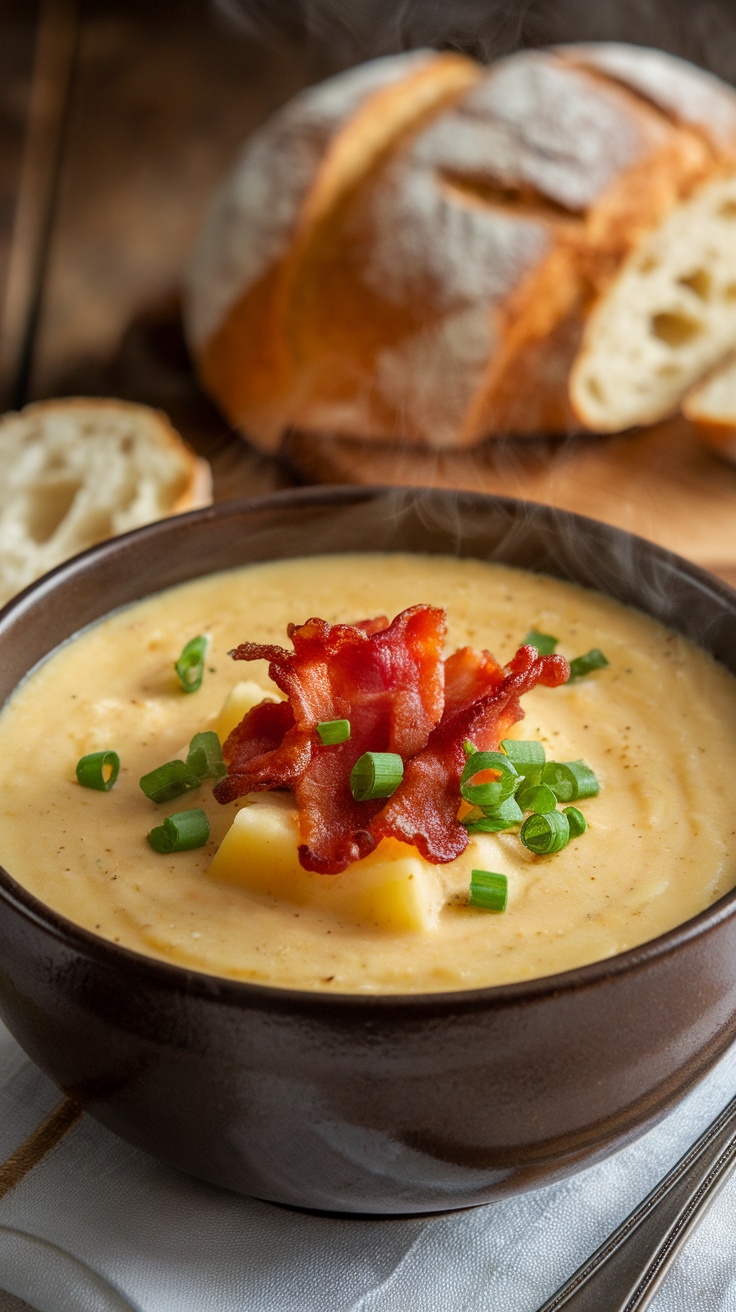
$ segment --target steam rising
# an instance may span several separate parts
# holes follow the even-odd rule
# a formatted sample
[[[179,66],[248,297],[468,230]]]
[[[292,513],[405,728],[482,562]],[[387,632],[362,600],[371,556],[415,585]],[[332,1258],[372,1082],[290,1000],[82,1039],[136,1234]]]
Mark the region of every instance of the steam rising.
[[[458,49],[488,62],[523,46],[538,46],[571,41],[612,40],[659,47],[693,61],[731,82],[736,81],[736,11],[731,0],[594,0],[450,0],[332,0],[212,0],[218,10],[231,21],[268,44],[309,44],[314,49],[322,76],[372,57],[424,46]]]

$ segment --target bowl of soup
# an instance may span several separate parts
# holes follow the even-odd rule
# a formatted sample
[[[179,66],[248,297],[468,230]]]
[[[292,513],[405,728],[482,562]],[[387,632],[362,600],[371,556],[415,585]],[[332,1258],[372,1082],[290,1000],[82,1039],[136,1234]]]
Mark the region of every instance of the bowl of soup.
[[[717,1059],[736,1034],[736,855],[731,800],[736,753],[736,597],[727,586],[659,547],[595,522],[548,508],[468,493],[344,488],[293,491],[194,512],[96,547],[32,586],[0,615],[0,1014],[26,1051],[62,1090],[127,1141],[202,1179],[260,1198],[327,1211],[397,1214],[463,1207],[560,1177],[612,1151],[653,1124]],[[547,762],[583,762],[597,782],[576,805],[586,829],[549,853],[524,845],[519,824],[474,832],[463,854],[435,866],[391,838],[338,874],[304,871],[296,859],[299,817],[283,785],[220,804],[207,777],[190,794],[156,801],[139,782],[165,762],[182,761],[195,734],[225,734],[256,699],[284,699],[262,658],[241,666],[227,654],[244,643],[288,646],[286,628],[319,616],[329,627],[399,615],[420,605],[446,614],[446,650],[491,650],[502,665],[534,633],[574,663],[592,650],[606,655],[565,686],[532,688],[509,738],[543,745]],[[158,851],[147,837],[183,808],[202,811],[209,833],[193,849]],[[85,788],[74,771],[80,759],[117,752],[121,767],[113,788]],[[505,882],[505,910],[468,897],[479,870]],[[188,643],[206,635],[194,690],[173,669]]]

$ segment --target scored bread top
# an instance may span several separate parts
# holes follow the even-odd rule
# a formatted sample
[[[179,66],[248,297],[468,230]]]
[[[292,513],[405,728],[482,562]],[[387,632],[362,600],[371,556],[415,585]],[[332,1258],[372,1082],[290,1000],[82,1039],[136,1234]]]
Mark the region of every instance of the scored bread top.
[[[373,62],[304,92],[255,134],[216,203],[191,268],[186,314],[187,327],[206,384],[217,398],[229,397],[222,407],[230,418],[253,416],[249,424],[267,448],[277,448],[284,422],[283,398],[293,379],[292,362],[279,328],[295,263],[306,257],[325,220],[406,126],[456,94],[479,75],[476,64],[462,56],[421,51]]]
[[[696,68],[660,52],[606,45],[519,52],[485,71],[462,57],[426,54],[396,57],[349,72],[302,97],[265,128],[224,189],[195,259],[189,313],[190,334],[203,378],[229,418],[265,449],[276,449],[287,427],[440,446],[469,445],[491,432],[559,431],[594,422],[569,400],[568,380],[592,306],[604,296],[632,251],[690,197],[736,162],[736,95]],[[272,143],[301,140],[300,120],[322,96],[335,110],[308,167],[302,152],[298,187],[285,186]],[[252,245],[248,275],[228,254],[246,208],[248,214],[239,239]],[[347,94],[353,78],[358,99]]]
[[[216,198],[190,272],[187,312],[190,336],[197,345],[209,337],[235,300],[258,281],[286,252],[327,151],[334,137],[366,100],[417,71],[426,69],[434,58],[428,51],[416,51],[400,59],[379,59],[331,79],[296,96],[249,138],[233,173]]]
[[[213,498],[209,463],[194,456],[161,412],[123,401],[71,398],[36,403],[0,418],[0,465],[4,473],[0,488],[0,603],[65,559],[102,540],[166,516],[209,504]]]
[[[547,386],[535,397],[535,380],[529,376],[520,386],[519,369],[532,373],[516,342],[504,369],[512,376],[512,404],[499,407],[500,384],[486,370],[501,365],[517,299],[527,286],[529,307],[523,316],[522,333],[543,337],[549,360],[554,360],[551,330],[568,298],[577,304],[588,213],[626,169],[664,149],[669,134],[659,115],[639,113],[617,86],[599,86],[581,70],[565,67],[554,54],[527,51],[502,62],[394,154],[357,194],[333,239],[330,260],[332,282],[324,259],[310,296],[304,295],[294,308],[306,324],[299,359],[307,357],[303,343],[309,332],[324,371],[314,369],[313,404],[300,395],[297,426],[409,439],[440,447],[472,443],[489,430],[567,426],[566,354],[556,388]],[[349,325],[356,304],[369,296],[380,298],[370,317],[376,328],[376,354],[359,353]],[[346,358],[353,364],[345,419],[328,394],[347,376]],[[398,304],[405,316],[393,338],[385,329]],[[558,414],[534,413],[537,401],[558,404]],[[302,269],[305,284],[312,270]]]
[[[558,47],[558,53],[572,64],[578,62],[586,69],[599,71],[607,77],[618,81],[656,106],[673,122],[698,129],[729,152],[733,150],[736,139],[736,97],[729,86],[713,75],[678,57],[656,50],[631,46],[627,44],[601,42]]]

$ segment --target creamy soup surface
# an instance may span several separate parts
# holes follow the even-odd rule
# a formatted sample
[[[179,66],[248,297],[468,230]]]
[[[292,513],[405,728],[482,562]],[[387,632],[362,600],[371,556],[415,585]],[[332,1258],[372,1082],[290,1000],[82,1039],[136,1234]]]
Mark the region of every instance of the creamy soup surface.
[[[656,936],[707,907],[736,883],[732,783],[736,766],[736,680],[706,654],[641,614],[569,584],[482,562],[410,555],[348,555],[272,563],[223,573],[168,591],[111,616],[57,652],[21,686],[0,717],[0,860],[17,881],[74,922],[139,952],[220,976],[314,990],[392,993],[462,989],[540,977],[610,956]],[[207,868],[241,804],[218,805],[207,781],[198,792],[157,807],[139,790],[140,775],[183,753],[193,733],[212,727],[230,687],[245,677],[271,688],[265,664],[234,663],[226,652],[246,639],[287,644],[286,625],[315,615],[334,622],[395,613],[420,602],[447,608],[449,652],[464,644],[485,647],[506,662],[531,627],[556,635],[568,658],[600,646],[610,667],[561,689],[538,688],[523,699],[526,715],[514,735],[543,740],[549,760],[585,759],[601,781],[600,795],[581,803],[589,829],[554,856],[531,856],[514,832],[474,837],[462,858],[438,868],[446,899],[436,930],[398,933],[357,924],[327,911],[261,895],[212,877]],[[191,805],[205,808],[213,831],[205,848],[164,856],[151,851],[146,835],[164,816]],[[81,755],[110,747],[121,755],[121,775],[109,794],[81,788],[75,780],[75,764]],[[177,685],[172,664],[188,639],[204,631],[212,637],[202,689],[187,696]],[[508,909],[500,915],[466,906],[472,868],[505,872],[509,881]]]

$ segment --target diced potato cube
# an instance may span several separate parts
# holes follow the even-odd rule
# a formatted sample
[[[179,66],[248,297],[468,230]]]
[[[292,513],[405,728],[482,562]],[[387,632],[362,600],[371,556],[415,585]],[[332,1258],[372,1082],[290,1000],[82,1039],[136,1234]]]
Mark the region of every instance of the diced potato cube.
[[[275,701],[280,700],[279,696],[274,690],[267,690],[253,680],[244,680],[236,684],[227,696],[216,722],[216,732],[222,743],[252,708],[264,700]]]
[[[299,840],[298,817],[291,797],[271,793],[240,809],[210,866],[209,875],[239,885],[253,893],[296,904],[313,907],[343,921],[394,931],[429,931],[437,925],[444,898],[438,873],[410,847],[390,838],[382,841],[374,852],[336,876],[305,871],[299,863],[297,849]]]

